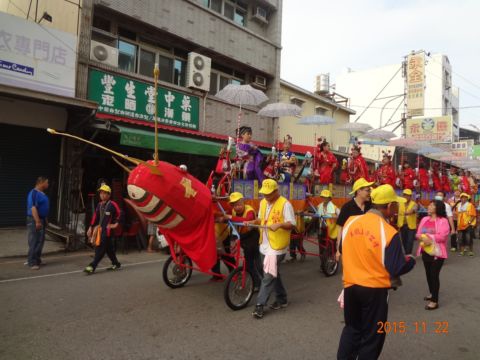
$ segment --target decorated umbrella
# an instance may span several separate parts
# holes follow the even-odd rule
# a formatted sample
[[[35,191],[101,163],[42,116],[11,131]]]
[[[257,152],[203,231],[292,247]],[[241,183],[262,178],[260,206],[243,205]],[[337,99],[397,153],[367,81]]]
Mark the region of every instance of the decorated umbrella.
[[[328,116],[320,115],[313,115],[305,117],[304,117],[300,119],[300,121],[296,124],[303,125],[327,125],[334,124],[335,120],[332,118]]]
[[[395,138],[397,139],[392,139],[388,141],[387,145],[390,146],[400,147],[409,148],[416,148],[419,144],[419,142],[411,138]]]
[[[294,104],[284,103],[279,102],[277,103],[272,103],[268,104],[259,111],[256,115],[262,116],[276,118],[274,117],[291,116],[296,116],[300,115],[301,111],[300,107]]]
[[[384,140],[388,140],[397,136],[396,134],[390,131],[385,130],[381,129],[375,129],[367,132],[362,135],[362,137],[370,139]]]
[[[238,143],[240,123],[241,117],[241,109],[243,105],[248,105],[257,106],[269,99],[262,91],[255,89],[249,85],[243,85],[229,84],[219,91],[215,96],[225,101],[235,105],[239,105],[239,109],[237,121],[237,143]]]
[[[345,131],[350,133],[351,134],[355,133],[360,134],[362,134],[372,129],[372,128],[369,124],[361,123],[353,122],[355,123],[348,123],[336,129],[339,131]]]

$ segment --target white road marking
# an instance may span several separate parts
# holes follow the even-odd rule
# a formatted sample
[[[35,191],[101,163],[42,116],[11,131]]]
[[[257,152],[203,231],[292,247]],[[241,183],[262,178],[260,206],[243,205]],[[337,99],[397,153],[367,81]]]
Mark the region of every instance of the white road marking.
[[[50,256],[46,255],[43,257],[47,260],[58,259],[63,259],[73,257],[84,256],[90,254],[90,253],[93,254],[93,252],[91,251],[84,251],[86,252],[75,254],[70,255],[54,256]],[[25,256],[26,257],[22,260],[11,260],[13,261],[0,262],[0,266],[2,265],[9,264],[22,263],[26,262],[27,257]]]
[[[0,284],[5,283],[16,282],[20,281],[37,279],[42,278],[53,277],[67,275],[72,274],[81,273],[84,271],[82,270],[76,270],[74,271],[66,272],[49,274],[34,276],[19,278],[0,280]],[[158,260],[153,260],[141,262],[122,265],[122,268],[132,267],[135,266],[154,263],[159,263],[165,261],[165,259],[160,259]],[[104,270],[108,268],[109,267],[104,267],[100,268],[97,268],[97,270]]]

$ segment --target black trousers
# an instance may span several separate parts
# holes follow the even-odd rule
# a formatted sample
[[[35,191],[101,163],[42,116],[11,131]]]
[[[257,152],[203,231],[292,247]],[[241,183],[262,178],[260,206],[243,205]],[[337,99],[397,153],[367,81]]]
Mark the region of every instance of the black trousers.
[[[471,251],[473,248],[473,228],[474,227],[470,226],[463,230],[458,231],[458,246],[463,248],[468,247]]]
[[[221,255],[217,262],[213,267],[211,270],[213,272],[219,274],[221,273],[221,267],[220,258],[224,263],[227,268],[228,268],[229,272],[233,271],[234,269],[235,262],[235,258],[231,256],[231,251],[230,247],[231,245],[231,241],[230,237],[228,237],[222,242],[225,253]]]
[[[453,248],[457,249],[457,233],[453,234],[452,233],[450,240],[451,244],[451,248]],[[457,220],[454,220],[454,226],[456,230],[457,228]]]
[[[101,241],[99,246],[95,247],[95,256],[93,261],[90,265],[95,269],[103,258],[106,253],[111,261],[112,265],[120,265],[120,264],[116,256],[116,251],[114,239],[111,237],[102,237]]]
[[[422,259],[424,264],[428,286],[430,292],[432,296],[432,300],[431,301],[436,303],[438,302],[439,294],[440,283],[439,276],[441,269],[444,263],[444,259],[439,258],[435,259],[434,257],[422,252]]]
[[[263,276],[263,269],[259,249],[259,231],[256,229],[240,234],[241,246],[244,252],[245,262],[246,269],[249,271],[252,276],[255,287],[259,287]]]
[[[381,325],[387,321],[388,309],[388,289],[384,288],[370,288],[354,285],[344,289],[344,308],[345,326],[342,332],[337,355],[337,360],[373,360],[379,357],[382,350],[385,339],[385,332],[381,333],[377,333]]]

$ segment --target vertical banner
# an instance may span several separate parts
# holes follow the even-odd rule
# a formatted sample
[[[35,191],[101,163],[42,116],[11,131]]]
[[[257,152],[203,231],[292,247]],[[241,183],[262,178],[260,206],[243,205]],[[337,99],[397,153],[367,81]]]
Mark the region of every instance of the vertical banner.
[[[424,116],[424,99],[425,77],[425,64],[424,53],[422,53],[409,55],[407,59],[407,111],[409,117],[416,116]]]

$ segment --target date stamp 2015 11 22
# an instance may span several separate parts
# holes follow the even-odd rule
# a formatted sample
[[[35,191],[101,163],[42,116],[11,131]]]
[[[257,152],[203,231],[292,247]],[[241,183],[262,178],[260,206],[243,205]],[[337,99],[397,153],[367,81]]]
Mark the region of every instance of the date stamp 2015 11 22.
[[[418,334],[425,334],[429,333],[438,334],[445,334],[445,335],[449,333],[449,321],[433,321],[435,322],[419,321],[410,322],[402,321],[387,321],[385,322],[377,322],[377,333],[382,334],[405,334],[409,333]]]

